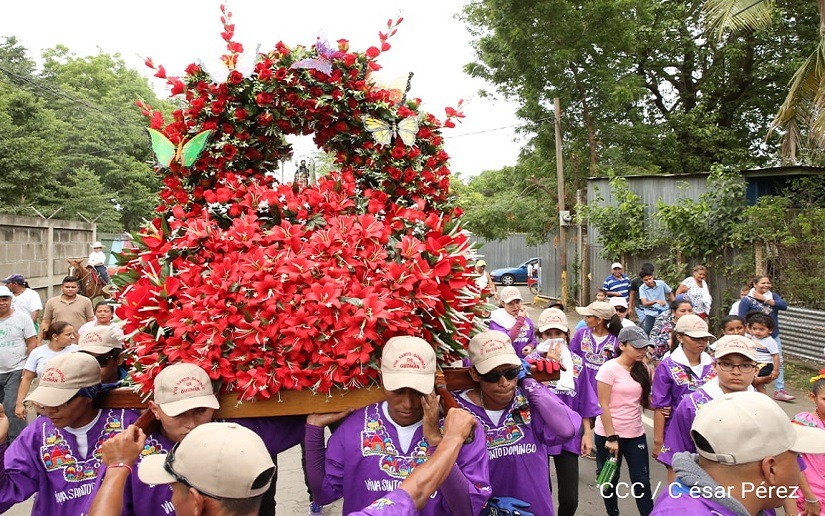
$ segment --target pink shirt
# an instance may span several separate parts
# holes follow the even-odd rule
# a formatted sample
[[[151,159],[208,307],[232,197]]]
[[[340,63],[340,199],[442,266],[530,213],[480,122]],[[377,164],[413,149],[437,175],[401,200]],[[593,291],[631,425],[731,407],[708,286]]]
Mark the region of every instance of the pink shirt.
[[[597,382],[608,384],[611,388],[609,411],[616,434],[623,438],[633,438],[641,436],[645,433],[641,418],[642,410],[640,400],[642,392],[642,386],[632,378],[629,371],[619,364],[615,358],[604,363],[599,369],[596,375]],[[598,416],[595,425],[595,432],[603,437],[607,435],[602,422],[602,417]]]

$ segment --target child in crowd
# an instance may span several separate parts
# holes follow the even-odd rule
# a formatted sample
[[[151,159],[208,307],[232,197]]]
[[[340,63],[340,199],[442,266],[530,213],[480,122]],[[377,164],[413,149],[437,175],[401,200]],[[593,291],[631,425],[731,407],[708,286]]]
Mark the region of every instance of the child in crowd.
[[[729,315],[739,315],[739,306],[741,302],[741,299],[747,296],[751,288],[752,288],[752,284],[745,283],[747,284],[743,284],[740,290],[740,296],[738,300],[733,303],[729,312]]]
[[[800,514],[821,514],[820,500],[825,500],[825,454],[801,454],[800,456],[806,467],[802,472],[812,493],[808,494],[800,493],[797,499],[797,506]],[[792,420],[794,424],[825,430],[825,368],[816,376],[810,378],[811,390],[809,396],[814,404],[814,410],[810,412],[800,412]],[[825,438],[824,433],[821,438]]]
[[[582,417],[583,423],[579,432],[571,439],[560,445],[549,448],[549,453],[553,458],[558,480],[557,490],[558,502],[557,516],[573,516],[577,512],[578,504],[579,455],[589,456],[592,450],[592,428],[596,417],[602,412],[599,406],[595,389],[585,376],[580,376],[582,369],[582,358],[569,352],[569,333],[568,320],[564,312],[556,308],[548,308],[541,313],[538,320],[536,332],[540,342],[536,350],[537,354],[547,349],[545,356],[561,363],[567,370],[561,372],[559,381],[550,383],[550,388],[562,402]],[[613,299],[625,299],[621,297]]]
[[[507,286],[500,292],[501,307],[493,311],[490,316],[489,329],[502,332],[508,335],[517,354],[521,358],[533,351],[538,343],[534,331],[534,325],[522,304],[522,297],[518,288],[513,286]]]
[[[757,361],[756,344],[752,340],[740,335],[725,335],[716,342],[716,359],[712,366],[716,376],[708,381],[697,390],[689,394],[679,402],[670,419],[670,423],[665,432],[664,444],[656,459],[668,467],[668,482],[672,482],[676,479],[671,467],[673,454],[680,452],[696,453],[696,448],[690,434],[691,426],[698,410],[706,403],[727,393],[750,390],[757,371]]]
[[[724,335],[738,335],[743,336],[746,334],[745,321],[737,315],[730,315],[723,318],[721,322],[721,328]]]
[[[605,289],[600,288],[596,291],[595,298],[596,301],[600,301],[602,302],[607,301],[607,293]]]
[[[778,377],[780,364],[779,351],[776,341],[771,336],[774,326],[774,321],[770,316],[757,312],[748,315],[746,319],[747,329],[750,338],[757,343],[757,360],[760,366],[754,385],[759,392],[765,393],[767,384],[772,382]]]

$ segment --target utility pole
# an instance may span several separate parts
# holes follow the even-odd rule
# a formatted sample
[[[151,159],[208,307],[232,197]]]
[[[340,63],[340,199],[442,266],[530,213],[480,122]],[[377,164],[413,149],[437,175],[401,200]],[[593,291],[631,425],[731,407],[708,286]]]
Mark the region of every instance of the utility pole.
[[[560,99],[554,96],[555,132],[556,162],[557,168],[558,207],[559,213],[559,242],[561,277],[561,300],[564,306],[568,307],[568,298],[567,300],[568,286],[567,255],[566,227],[562,222],[562,212],[566,211],[565,200],[561,131],[561,116]]]

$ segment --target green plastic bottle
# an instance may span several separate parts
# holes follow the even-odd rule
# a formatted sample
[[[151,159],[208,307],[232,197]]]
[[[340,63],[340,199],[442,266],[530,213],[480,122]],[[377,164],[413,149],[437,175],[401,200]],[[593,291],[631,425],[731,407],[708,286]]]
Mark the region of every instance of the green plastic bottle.
[[[611,456],[604,464],[600,473],[597,478],[597,486],[601,488],[602,486],[606,487],[611,486],[618,466],[617,458],[615,456]]]

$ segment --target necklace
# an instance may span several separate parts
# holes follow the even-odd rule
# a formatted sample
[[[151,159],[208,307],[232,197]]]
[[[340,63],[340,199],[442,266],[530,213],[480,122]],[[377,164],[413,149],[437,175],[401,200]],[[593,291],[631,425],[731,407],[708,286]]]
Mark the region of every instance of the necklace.
[[[486,408],[484,404],[483,396],[483,392],[480,388],[478,389],[481,407],[483,409],[486,411]]]

